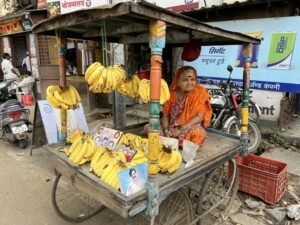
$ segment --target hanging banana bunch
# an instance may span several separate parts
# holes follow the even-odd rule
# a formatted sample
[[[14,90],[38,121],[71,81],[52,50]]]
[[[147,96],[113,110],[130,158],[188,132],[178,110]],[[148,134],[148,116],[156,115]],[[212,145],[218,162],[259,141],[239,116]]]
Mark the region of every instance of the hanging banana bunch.
[[[107,67],[103,66],[100,62],[96,62],[91,65],[87,69],[85,74],[85,78],[89,85],[89,90],[93,92],[94,93],[110,93],[118,88],[118,86],[124,82],[126,78],[126,74],[124,69],[120,66],[119,65],[115,65]]]
[[[62,88],[58,85],[49,85],[46,91],[47,100],[52,107],[58,109],[64,109],[68,110],[69,109],[73,109],[73,110],[79,107],[79,103],[81,102],[81,98],[77,90],[74,86],[70,85]]]
[[[140,81],[140,83],[138,92],[140,97],[143,101],[145,103],[151,102],[150,101],[150,80],[144,79]],[[161,79],[160,104],[162,105],[170,98],[170,94],[169,90],[168,85],[164,79]]]
[[[134,98],[139,97],[139,93],[138,93],[140,82],[140,80],[137,74],[133,74],[130,79],[125,81],[118,86],[117,91],[124,95],[130,96],[130,97]]]

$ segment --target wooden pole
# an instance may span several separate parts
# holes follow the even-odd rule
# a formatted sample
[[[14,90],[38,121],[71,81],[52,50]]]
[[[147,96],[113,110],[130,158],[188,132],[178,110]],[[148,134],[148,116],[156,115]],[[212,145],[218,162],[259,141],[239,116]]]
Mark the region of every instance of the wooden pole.
[[[150,36],[149,45],[151,49],[151,59],[150,82],[150,119],[149,117],[150,131],[148,137],[148,152],[149,166],[148,173],[151,175],[156,175],[158,172],[158,158],[160,145],[159,144],[159,135],[160,113],[160,95],[162,67],[162,51],[165,46],[166,34],[166,26],[165,22],[157,20],[158,21],[150,21]]]
[[[243,50],[244,65],[243,80],[243,95],[242,110],[241,115],[242,119],[241,128],[241,139],[243,143],[243,148],[241,154],[241,156],[247,156],[248,152],[248,130],[249,104],[249,97],[250,77],[250,65],[252,54],[252,44],[245,44]]]
[[[56,33],[57,43],[58,47],[59,63],[60,81],[60,85],[63,89],[66,85],[66,72],[65,61],[65,57],[67,46],[67,39],[61,35],[57,32]],[[67,136],[67,110],[65,109],[61,109],[61,131],[61,135],[60,140],[64,142]]]

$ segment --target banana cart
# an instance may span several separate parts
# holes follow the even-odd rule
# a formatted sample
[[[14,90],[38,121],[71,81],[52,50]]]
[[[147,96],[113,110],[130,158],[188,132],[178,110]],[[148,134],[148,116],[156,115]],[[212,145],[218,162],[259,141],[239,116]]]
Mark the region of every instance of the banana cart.
[[[176,47],[188,42],[191,35],[196,39],[201,40],[202,45],[244,45],[244,54],[245,63],[243,76],[244,82],[241,137],[230,135],[208,128],[208,136],[206,141],[198,152],[194,164],[188,168],[183,167],[171,175],[158,174],[149,178],[145,189],[127,197],[104,183],[95,175],[89,172],[89,165],[77,166],[71,162],[64,153],[58,150],[64,143],[45,146],[57,173],[52,192],[52,201],[55,211],[64,219],[74,222],[81,222],[108,208],[115,213],[112,219],[108,224],[138,224],[175,225],[200,224],[203,217],[217,208],[223,207],[222,214],[225,218],[232,203],[233,198],[237,191],[237,171],[234,156],[238,154],[243,155],[247,154],[248,101],[250,72],[251,44],[259,44],[260,40],[238,33],[228,31],[205,24],[180,14],[175,13],[145,2],[138,2],[134,1],[108,5],[91,9],[78,11],[48,19],[35,26],[33,32],[45,35],[54,35],[58,36],[60,72],[60,86],[66,86],[66,79],[64,65],[64,38],[68,37],[72,38],[96,40],[103,37],[103,22],[106,28],[104,41],[119,43],[149,43],[151,50],[151,68],[150,77],[151,87],[150,116],[149,121],[150,127],[148,156],[150,165],[157,163],[157,155],[159,130],[158,130],[160,106],[159,102],[162,59],[162,54],[165,44]],[[124,127],[120,126],[117,113],[114,113],[115,128],[127,132],[142,134],[143,124]],[[114,112],[121,112],[119,102],[114,104]],[[62,133],[66,132],[64,128],[66,121],[62,120]],[[65,118],[65,110],[61,110],[61,117]],[[224,169],[229,167],[229,172]]]

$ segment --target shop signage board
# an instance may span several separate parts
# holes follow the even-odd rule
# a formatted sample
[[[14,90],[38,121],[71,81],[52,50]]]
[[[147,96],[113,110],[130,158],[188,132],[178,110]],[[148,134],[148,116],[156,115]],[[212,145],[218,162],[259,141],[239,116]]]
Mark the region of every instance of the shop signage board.
[[[251,59],[250,84],[250,89],[256,89],[281,92],[299,92],[300,88],[300,52],[295,50],[300,48],[300,41],[298,36],[300,32],[300,17],[282,17],[280,18],[275,18],[255,19],[217,22],[210,23],[208,24],[229,30],[243,33],[263,39],[260,45],[253,45],[253,54]],[[226,82],[229,74],[226,68],[229,64],[233,66],[232,81],[237,86],[242,87],[243,83],[243,59],[241,55],[242,50],[242,46],[226,45],[228,46],[203,46],[200,57],[192,62],[184,62],[185,65],[190,65],[195,67],[197,71],[199,80],[211,80],[215,83]]]
[[[30,18],[21,17],[17,17],[17,18],[10,19],[8,20],[4,20],[0,22],[0,35],[8,35],[16,33],[18,33],[26,31],[30,31],[33,25],[33,24]]]
[[[47,8],[50,15],[50,16],[54,17],[55,16],[64,14],[79,10],[91,8],[96,7],[103,5],[109,4],[109,0],[58,0],[48,0],[47,3]]]

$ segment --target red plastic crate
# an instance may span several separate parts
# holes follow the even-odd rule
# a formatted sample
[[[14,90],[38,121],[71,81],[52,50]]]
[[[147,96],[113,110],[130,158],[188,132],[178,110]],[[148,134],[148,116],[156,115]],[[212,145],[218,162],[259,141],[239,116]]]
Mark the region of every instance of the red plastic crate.
[[[263,200],[268,203],[273,204],[279,201],[285,192],[286,186],[287,168],[287,164],[282,162],[269,159],[251,154],[244,158],[236,157],[237,164],[239,171],[239,190],[248,193],[257,197]]]

